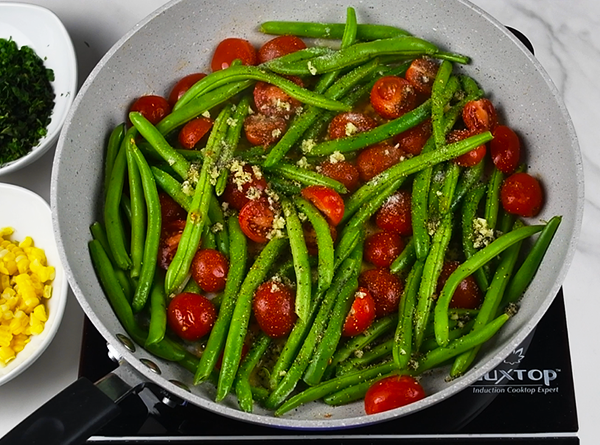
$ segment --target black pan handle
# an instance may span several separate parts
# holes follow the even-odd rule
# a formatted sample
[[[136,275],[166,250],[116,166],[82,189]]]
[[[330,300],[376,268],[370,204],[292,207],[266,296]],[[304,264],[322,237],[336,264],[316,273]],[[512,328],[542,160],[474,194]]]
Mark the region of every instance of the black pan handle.
[[[131,387],[126,384],[117,376],[112,373],[96,384],[85,378],[81,378],[63,390],[19,424],[0,440],[0,445],[75,445],[84,443],[91,435],[119,415],[121,409],[115,402],[115,395],[118,399],[125,394],[122,390],[131,391]]]

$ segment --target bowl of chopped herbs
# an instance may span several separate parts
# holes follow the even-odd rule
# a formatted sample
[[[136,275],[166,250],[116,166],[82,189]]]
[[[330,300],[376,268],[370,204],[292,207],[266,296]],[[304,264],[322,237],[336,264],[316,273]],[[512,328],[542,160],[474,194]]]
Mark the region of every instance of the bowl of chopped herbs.
[[[77,66],[75,52],[69,34],[58,17],[48,9],[30,4],[0,3],[0,175],[15,171],[31,163],[39,158],[54,146],[77,90]]]

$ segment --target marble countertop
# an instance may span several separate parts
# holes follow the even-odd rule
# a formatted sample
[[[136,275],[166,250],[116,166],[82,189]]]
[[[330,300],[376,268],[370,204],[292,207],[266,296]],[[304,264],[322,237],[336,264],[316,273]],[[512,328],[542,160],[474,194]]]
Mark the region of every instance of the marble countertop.
[[[583,158],[586,196],[582,230],[574,260],[564,283],[565,299],[580,429],[578,435],[582,444],[595,444],[600,433],[596,404],[600,398],[600,387],[596,375],[600,354],[599,346],[600,330],[600,299],[596,294],[600,284],[600,192],[600,153],[597,146],[600,117],[600,84],[597,79],[600,72],[600,3],[595,0],[580,0],[573,2],[557,0],[471,0],[504,24],[522,31],[533,42],[536,56],[561,92],[576,129]],[[23,374],[0,388],[0,437],[47,400],[77,378],[83,315],[73,294],[69,292],[69,299],[63,323],[53,343],[36,363]],[[78,58],[80,84],[109,48],[141,19],[166,2],[162,0],[131,0],[127,1],[105,0],[100,2],[57,0],[28,0],[54,11],[64,23],[72,38]],[[29,167],[1,178],[0,181],[24,186],[36,192],[49,201],[49,187],[54,150],[50,150],[46,155]]]

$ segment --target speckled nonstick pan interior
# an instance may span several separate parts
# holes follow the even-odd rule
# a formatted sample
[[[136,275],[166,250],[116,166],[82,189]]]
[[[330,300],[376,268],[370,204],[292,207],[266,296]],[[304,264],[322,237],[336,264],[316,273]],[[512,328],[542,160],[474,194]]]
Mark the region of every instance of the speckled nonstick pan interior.
[[[194,404],[232,418],[278,427],[312,429],[358,426],[382,421],[421,410],[453,395],[499,364],[531,331],[549,306],[562,283],[572,258],[582,216],[583,182],[580,153],[573,127],[560,95],[540,65],[521,43],[497,21],[466,1],[370,0],[347,4],[329,1],[279,0],[209,1],[182,0],[169,3],[139,23],[106,54],[85,82],[75,101],[59,140],[52,176],[51,198],[54,224],[70,284],[81,306],[94,325],[118,353],[147,380]],[[131,354],[116,337],[124,332],[98,282],[88,253],[89,225],[102,218],[102,187],[104,147],[110,130],[124,120],[131,101],[142,94],[166,95],[176,80],[189,73],[206,69],[212,51],[219,41],[230,36],[246,37],[257,45],[270,38],[255,31],[259,22],[279,19],[344,23],[347,6],[355,6],[359,22],[397,25],[448,50],[472,56],[472,63],[461,69],[476,79],[498,107],[501,119],[517,131],[522,138],[530,172],[541,177],[547,200],[538,220],[547,220],[554,215],[563,215],[563,220],[555,239],[534,281],[524,297],[520,310],[485,347],[474,368],[464,376],[451,382],[446,381],[447,370],[436,371],[422,380],[429,397],[409,406],[367,417],[360,402],[335,408],[314,402],[278,418],[258,406],[252,414],[241,412],[234,397],[218,404],[213,401],[214,390],[209,384],[194,387],[191,374],[178,366],[155,358],[139,347]],[[160,368],[160,375],[150,370],[140,359],[150,359]],[[182,383],[189,388],[188,392],[173,381]]]

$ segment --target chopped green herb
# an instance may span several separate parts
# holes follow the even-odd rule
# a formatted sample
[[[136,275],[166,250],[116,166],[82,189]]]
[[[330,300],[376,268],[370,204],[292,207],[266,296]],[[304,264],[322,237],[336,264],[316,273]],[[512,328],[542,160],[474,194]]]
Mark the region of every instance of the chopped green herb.
[[[55,79],[53,70],[46,68],[42,60],[33,49],[27,46],[18,47],[12,39],[0,39],[0,165],[13,161],[29,153],[32,149],[46,133],[53,107],[55,95],[51,83]]]

